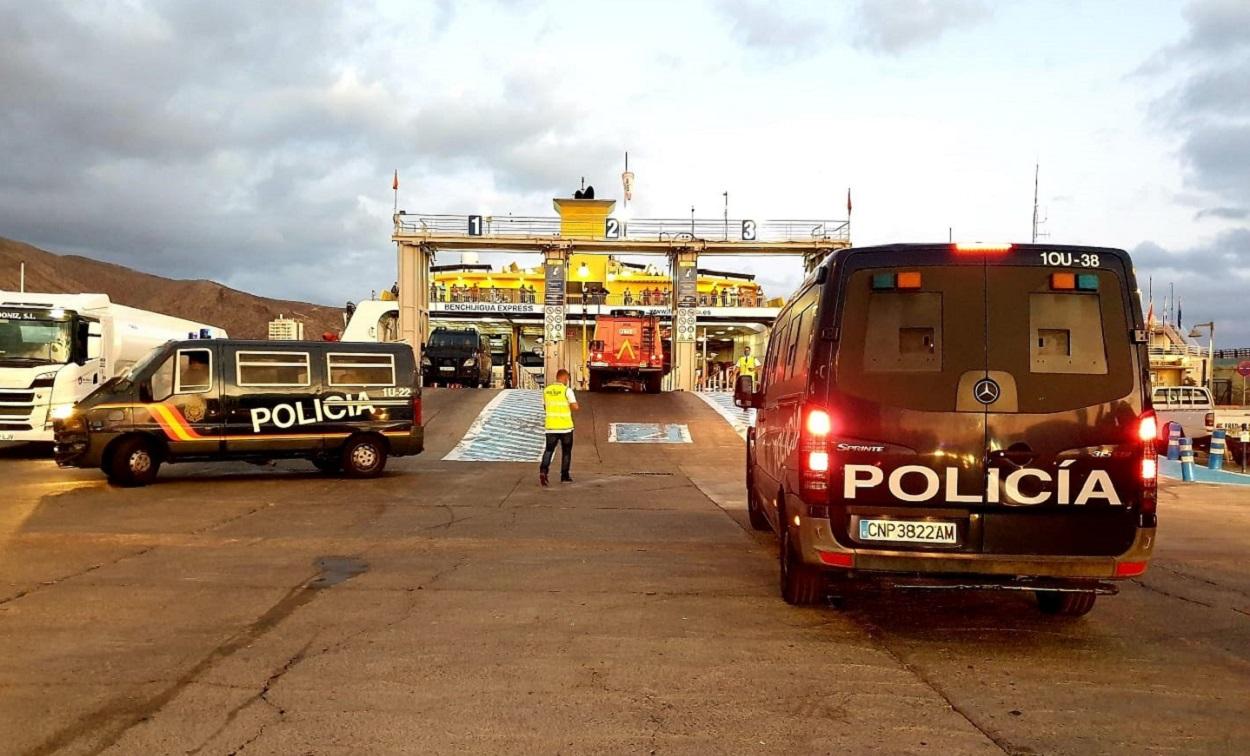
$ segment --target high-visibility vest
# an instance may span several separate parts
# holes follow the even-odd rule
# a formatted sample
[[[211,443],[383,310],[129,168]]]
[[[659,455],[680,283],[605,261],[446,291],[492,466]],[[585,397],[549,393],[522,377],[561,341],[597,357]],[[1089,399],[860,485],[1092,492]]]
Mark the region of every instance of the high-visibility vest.
[[[739,358],[737,365],[739,371],[739,375],[748,376],[754,378],[759,364],[758,360],[751,356],[744,356]]]
[[[545,428],[547,432],[571,431],[574,427],[571,409],[567,397],[567,388],[564,384],[556,383],[545,388],[543,394],[545,410]]]

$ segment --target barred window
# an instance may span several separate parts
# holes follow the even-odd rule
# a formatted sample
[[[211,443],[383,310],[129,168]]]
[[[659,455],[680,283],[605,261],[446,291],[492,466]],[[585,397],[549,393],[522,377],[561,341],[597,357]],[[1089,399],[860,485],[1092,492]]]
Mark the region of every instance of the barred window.
[[[310,385],[310,358],[309,353],[281,352],[240,351],[236,354],[237,380],[238,386],[275,387],[301,387]]]
[[[393,386],[395,382],[395,363],[393,354],[343,353],[329,353],[327,357],[327,373],[330,386]]]

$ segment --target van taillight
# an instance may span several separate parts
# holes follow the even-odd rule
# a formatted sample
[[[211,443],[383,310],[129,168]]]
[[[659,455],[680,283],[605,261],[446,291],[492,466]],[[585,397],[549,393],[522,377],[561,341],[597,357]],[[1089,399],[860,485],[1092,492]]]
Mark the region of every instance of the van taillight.
[[[413,422],[415,426],[423,426],[422,407],[422,401],[419,393],[414,393],[412,400]]]
[[[807,503],[822,503],[827,501],[831,463],[829,444],[829,438],[833,429],[833,419],[829,412],[821,407],[804,407],[799,449],[800,457],[800,493]]]
[[[1137,431],[1138,440],[1141,445],[1140,472],[1142,483],[1141,514],[1153,516],[1157,508],[1157,486],[1158,468],[1156,456],[1155,444],[1158,434],[1157,420],[1153,412],[1148,410],[1140,416]]]

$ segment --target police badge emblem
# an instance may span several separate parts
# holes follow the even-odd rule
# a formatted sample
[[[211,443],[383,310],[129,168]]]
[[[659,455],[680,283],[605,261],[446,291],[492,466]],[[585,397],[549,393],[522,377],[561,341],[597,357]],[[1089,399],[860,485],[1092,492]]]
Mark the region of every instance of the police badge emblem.
[[[206,412],[206,404],[203,399],[196,397],[191,397],[183,408],[183,413],[187,420],[192,423],[200,422],[204,419]]]

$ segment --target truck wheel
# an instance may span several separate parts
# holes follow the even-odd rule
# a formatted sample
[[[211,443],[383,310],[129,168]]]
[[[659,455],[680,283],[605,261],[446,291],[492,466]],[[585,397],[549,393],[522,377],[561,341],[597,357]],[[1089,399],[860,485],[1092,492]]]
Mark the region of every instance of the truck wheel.
[[[792,541],[789,529],[783,517],[781,523],[781,530],[779,538],[779,558],[780,588],[782,596],[787,603],[798,606],[818,604],[823,598],[825,583],[823,574],[820,570],[802,562]]]
[[[110,481],[117,485],[128,487],[147,485],[155,480],[160,464],[160,458],[153,444],[143,438],[134,437],[121,440],[110,456],[108,475]]]
[[[377,436],[365,435],[351,438],[342,449],[341,458],[342,467],[348,477],[358,478],[377,477],[383,472],[387,458],[387,452],[384,444]]]
[[[1037,591],[1036,595],[1040,611],[1044,614],[1075,617],[1082,616],[1090,612],[1094,606],[1098,595],[1092,592],[1073,592]]]
[[[645,391],[649,394],[657,394],[661,392],[662,376],[657,375],[653,376],[648,376],[645,385]]]
[[[601,390],[602,386],[602,377],[591,371],[589,378],[589,390],[592,392],[597,392]]]

